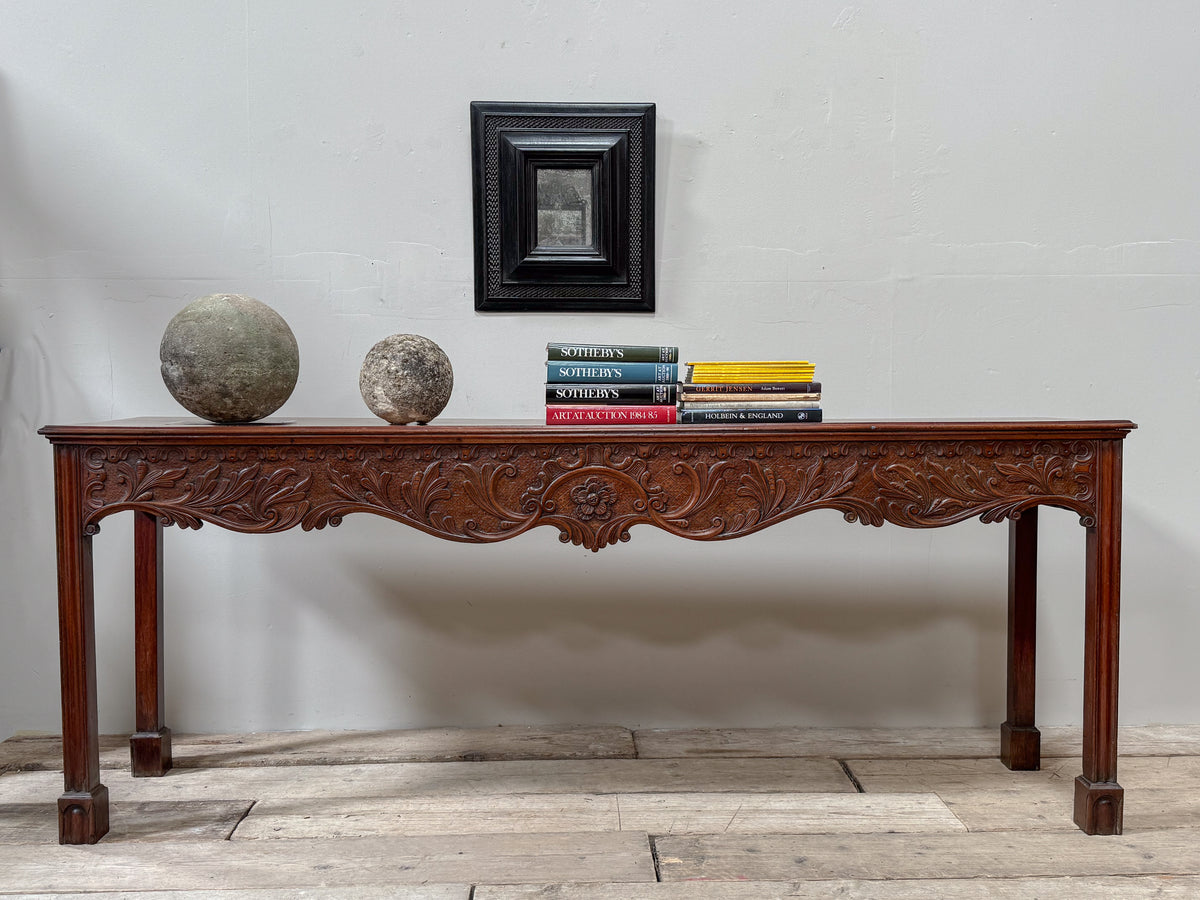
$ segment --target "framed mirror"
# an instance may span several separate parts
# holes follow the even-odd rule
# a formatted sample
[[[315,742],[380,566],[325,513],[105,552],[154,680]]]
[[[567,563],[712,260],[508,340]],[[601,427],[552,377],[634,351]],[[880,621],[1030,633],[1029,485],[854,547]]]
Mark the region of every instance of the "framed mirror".
[[[653,312],[654,308],[654,104],[521,104],[479,102],[471,103],[474,208],[476,311],[622,311]]]

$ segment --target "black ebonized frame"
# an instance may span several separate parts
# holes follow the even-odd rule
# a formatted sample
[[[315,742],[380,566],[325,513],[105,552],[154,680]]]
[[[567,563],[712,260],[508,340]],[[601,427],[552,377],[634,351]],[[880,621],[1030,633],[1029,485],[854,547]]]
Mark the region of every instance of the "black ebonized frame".
[[[654,312],[654,214],[655,104],[564,104],[472,102],[471,111],[473,169],[476,311]],[[589,169],[593,188],[591,246],[552,247],[538,246],[537,174],[542,169]]]

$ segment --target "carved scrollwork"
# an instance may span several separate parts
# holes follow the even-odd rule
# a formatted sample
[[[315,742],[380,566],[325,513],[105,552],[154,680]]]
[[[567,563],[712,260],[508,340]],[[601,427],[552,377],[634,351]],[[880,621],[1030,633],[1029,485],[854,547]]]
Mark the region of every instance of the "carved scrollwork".
[[[910,455],[907,461],[876,465],[874,475],[886,520],[911,527],[927,527],[948,524],[976,516],[986,523],[1019,516],[1021,510],[1040,504],[1063,506],[1078,511],[1085,525],[1091,520],[1094,491],[1087,476],[1095,453],[1091,445],[1082,444],[1067,448],[1032,448],[1026,454],[1021,447],[1009,454],[1014,461],[1008,462],[981,448],[964,445],[948,446],[950,453]]]
[[[270,465],[257,461],[246,463],[247,457],[184,451],[143,451],[137,448],[125,448],[119,451],[91,451],[84,461],[89,477],[85,491],[87,513],[84,525],[89,534],[98,531],[100,518],[122,509],[134,509],[153,514],[165,524],[198,529],[206,521],[237,531],[268,532],[287,530],[300,522],[310,483],[295,467]],[[214,455],[225,457],[214,461]]]
[[[369,458],[351,468],[340,461],[328,461],[323,472],[330,489],[330,499],[313,505],[301,522],[305,530],[339,525],[345,515],[356,512],[375,513],[437,536],[460,541],[487,542],[512,537],[535,524],[536,516],[511,510],[501,502],[500,481],[515,478],[519,470],[509,462],[490,463],[438,457],[421,465],[427,455],[415,452],[410,460],[390,453],[389,458]]]
[[[686,538],[706,541],[734,538],[816,509],[837,510],[849,521],[878,526],[888,522],[908,527],[937,527],[975,516],[988,523],[1015,517],[1032,505],[1047,504],[1075,510],[1088,525],[1095,517],[1097,444],[1092,441],[813,441],[775,434],[769,439],[709,443],[670,437],[638,443],[558,442],[395,445],[383,443],[88,448],[83,457],[85,528],[94,532],[100,519],[117,510],[136,509],[156,515],[165,523],[196,529],[205,521],[238,531],[267,532],[338,525],[350,512],[379,514],[442,538],[467,542],[503,541],[542,524],[559,529],[560,539],[594,550],[628,539],[633,525],[648,524]]]

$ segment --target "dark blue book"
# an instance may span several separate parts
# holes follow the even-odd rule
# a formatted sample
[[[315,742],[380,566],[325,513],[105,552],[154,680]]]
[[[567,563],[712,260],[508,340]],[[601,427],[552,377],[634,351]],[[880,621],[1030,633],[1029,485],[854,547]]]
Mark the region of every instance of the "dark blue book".
[[[752,424],[817,423],[822,422],[822,409],[754,409],[720,408],[718,409],[684,409],[679,412],[678,422],[684,424]]]
[[[678,379],[678,364],[645,362],[627,363],[591,363],[549,362],[547,366],[547,383],[582,383],[586,384],[609,383],[647,384],[660,383],[675,383]]]

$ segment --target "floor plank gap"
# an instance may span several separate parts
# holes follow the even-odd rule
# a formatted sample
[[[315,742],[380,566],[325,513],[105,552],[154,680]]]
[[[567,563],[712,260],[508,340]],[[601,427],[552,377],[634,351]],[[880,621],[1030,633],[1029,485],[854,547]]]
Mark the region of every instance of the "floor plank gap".
[[[224,838],[228,841],[231,841],[239,826],[243,823],[253,810],[257,802],[258,801],[251,801],[242,815],[230,830],[229,834]]]
[[[864,793],[865,789],[853,771],[847,760],[837,760],[846,776],[851,782],[858,793]]]
[[[647,837],[649,844],[656,882],[661,882],[663,881],[657,843],[657,839],[655,835],[648,835]]]

